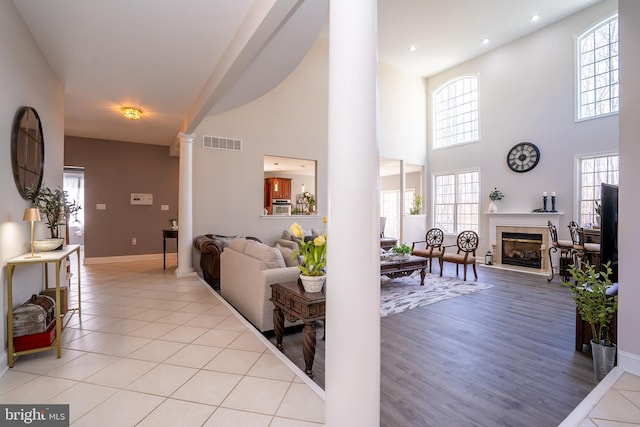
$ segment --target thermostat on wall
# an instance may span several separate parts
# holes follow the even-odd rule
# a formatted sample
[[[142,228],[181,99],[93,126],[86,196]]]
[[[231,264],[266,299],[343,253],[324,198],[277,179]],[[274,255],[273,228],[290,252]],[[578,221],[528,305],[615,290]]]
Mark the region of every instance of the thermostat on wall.
[[[130,198],[130,204],[133,205],[152,205],[153,203],[153,194],[143,193],[131,193]]]

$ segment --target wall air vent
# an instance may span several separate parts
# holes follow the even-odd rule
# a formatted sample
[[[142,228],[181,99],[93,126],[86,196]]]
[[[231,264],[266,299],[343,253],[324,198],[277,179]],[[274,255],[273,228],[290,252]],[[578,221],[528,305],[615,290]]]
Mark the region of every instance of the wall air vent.
[[[224,150],[238,151],[242,151],[242,140],[236,139],[203,135],[203,147],[206,148]]]

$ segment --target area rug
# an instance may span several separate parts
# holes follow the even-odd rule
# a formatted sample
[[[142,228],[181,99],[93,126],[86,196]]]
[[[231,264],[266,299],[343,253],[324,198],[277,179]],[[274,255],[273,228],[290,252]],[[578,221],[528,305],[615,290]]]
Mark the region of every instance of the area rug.
[[[431,304],[493,287],[493,285],[479,283],[472,280],[466,282],[459,278],[443,277],[427,273],[424,280],[424,286],[420,286],[420,273],[414,271],[413,275],[391,279],[385,276],[381,276],[380,311],[382,317]]]

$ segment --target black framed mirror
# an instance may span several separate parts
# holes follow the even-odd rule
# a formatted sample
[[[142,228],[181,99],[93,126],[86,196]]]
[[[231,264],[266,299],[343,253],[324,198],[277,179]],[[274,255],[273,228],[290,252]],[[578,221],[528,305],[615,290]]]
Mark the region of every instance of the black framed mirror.
[[[13,122],[11,152],[13,176],[18,191],[24,199],[30,200],[30,194],[38,190],[42,184],[44,165],[44,141],[41,122],[38,114],[35,109],[28,107],[21,107],[18,111]]]

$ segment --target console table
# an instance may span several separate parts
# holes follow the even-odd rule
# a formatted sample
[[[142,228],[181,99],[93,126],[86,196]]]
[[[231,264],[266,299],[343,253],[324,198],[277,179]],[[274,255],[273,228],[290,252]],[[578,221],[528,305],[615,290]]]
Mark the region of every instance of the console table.
[[[170,229],[163,229],[163,269],[167,270],[166,269],[166,239],[169,238],[175,238],[177,243],[178,241],[178,230]]]
[[[282,344],[284,327],[284,318],[292,322],[300,319],[304,321],[303,353],[305,364],[305,373],[313,379],[313,364],[315,356],[316,341],[315,320],[325,320],[326,306],[326,299],[324,291],[315,293],[309,293],[305,292],[301,283],[297,282],[287,282],[271,285],[273,297],[269,300],[274,304],[273,320],[277,346],[280,351],[285,352]]]
[[[80,245],[73,245],[63,246],[61,249],[47,252],[37,252],[35,257],[32,258],[30,252],[26,254],[7,260],[7,305],[8,345],[8,366],[13,367],[15,359],[20,355],[55,349],[56,349],[58,358],[61,358],[62,342],[62,321],[63,317],[60,312],[61,307],[60,303],[61,299],[60,282],[61,265],[62,261],[75,252],[77,256],[77,267],[78,303],[77,308],[68,309],[67,312],[71,316],[75,310],[80,316],[80,303],[81,299],[80,294],[81,283],[80,270]],[[44,269],[44,279],[45,283],[44,288],[48,288],[48,272],[47,265],[49,262],[55,264],[55,319],[56,336],[54,341],[51,345],[18,352],[15,353],[13,331],[13,305],[12,298],[13,276],[16,266],[28,264],[42,264]]]

